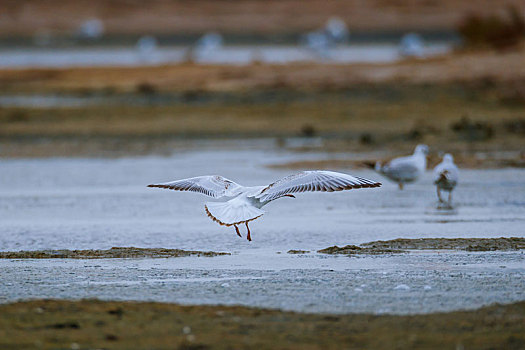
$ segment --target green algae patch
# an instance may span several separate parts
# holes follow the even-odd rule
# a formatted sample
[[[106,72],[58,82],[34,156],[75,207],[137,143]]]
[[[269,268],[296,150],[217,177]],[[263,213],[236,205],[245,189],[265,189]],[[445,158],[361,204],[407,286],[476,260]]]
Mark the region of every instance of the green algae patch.
[[[311,251],[303,250],[290,250],[286,253],[291,254],[306,254],[310,252]]]
[[[517,237],[501,237],[499,238],[439,238],[399,239],[380,241],[376,241],[360,244],[362,245],[347,245],[343,247],[334,246],[319,250],[318,253],[347,255],[368,254],[372,255],[377,254],[387,254],[406,253],[412,250],[452,250],[475,251],[509,251],[525,249],[525,238]]]
[[[453,250],[476,251],[508,251],[525,249],[525,238],[517,237],[501,237],[499,238],[431,238],[409,239],[399,239],[383,241],[375,241],[362,244],[361,246],[370,249],[391,249],[414,250]]]
[[[406,251],[395,249],[387,248],[365,247],[358,246],[354,245],[347,245],[343,247],[334,246],[319,250],[318,253],[331,254],[353,255],[356,254],[380,254],[399,253],[403,253]]]
[[[525,347],[525,302],[503,305],[494,305],[475,310],[406,316],[361,314],[341,315],[309,314],[236,306],[185,306],[164,303],[85,300],[77,301],[51,300],[35,300],[0,305],[0,349],[229,349],[432,349],[521,349]]]
[[[152,248],[120,247],[112,247],[114,248],[103,250],[50,250],[30,251],[8,252],[0,252],[0,259],[55,259],[59,258],[78,259],[95,259],[118,258],[162,258],[177,257],[196,256],[211,257],[223,255],[232,255],[229,253],[223,252],[201,251],[190,251],[178,249]]]

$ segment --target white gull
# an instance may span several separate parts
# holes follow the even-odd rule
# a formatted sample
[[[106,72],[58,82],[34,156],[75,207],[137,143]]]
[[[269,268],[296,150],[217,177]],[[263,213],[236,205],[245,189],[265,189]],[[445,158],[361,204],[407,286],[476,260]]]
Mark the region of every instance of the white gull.
[[[245,223],[247,230],[247,239],[251,242],[251,237],[248,223],[262,216],[265,212],[261,208],[272,201],[284,197],[295,197],[293,193],[312,191],[330,192],[354,189],[380,187],[381,183],[358,177],[331,171],[315,170],[311,171],[305,171],[288,176],[266,186],[245,187],[218,175],[201,176],[164,183],[147,185],[150,187],[155,187],[181,191],[189,191],[198,192],[217,199],[222,198],[224,202],[206,202],[205,211],[210,218],[221,225],[234,226],[238,236],[242,237],[237,225]]]
[[[415,148],[414,153],[410,156],[395,158],[383,165],[379,162],[374,163],[365,163],[370,166],[377,172],[391,180],[398,183],[399,188],[403,190],[404,184],[416,181],[425,171],[427,162],[426,157],[428,153],[428,146],[421,144]]]
[[[433,171],[434,179],[434,183],[436,186],[438,198],[441,203],[445,202],[444,201],[441,196],[441,191],[449,192],[448,200],[448,204],[451,205],[452,192],[458,182],[459,176],[459,171],[457,167],[454,163],[453,156],[447,153],[443,156],[443,160],[435,167]]]

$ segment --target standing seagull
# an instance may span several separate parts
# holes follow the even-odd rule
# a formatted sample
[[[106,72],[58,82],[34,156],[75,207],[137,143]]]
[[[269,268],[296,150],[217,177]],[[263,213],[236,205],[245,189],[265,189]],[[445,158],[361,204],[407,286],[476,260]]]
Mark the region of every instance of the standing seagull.
[[[379,162],[373,163],[365,163],[377,172],[398,183],[399,189],[403,189],[405,183],[410,183],[416,181],[424,172],[426,168],[426,157],[428,153],[428,146],[421,144],[415,148],[413,155],[409,156],[396,158],[383,165]]]
[[[311,191],[317,191],[328,192],[364,188],[380,187],[381,183],[336,172],[316,170],[312,171],[304,171],[281,179],[267,186],[244,187],[219,175],[201,176],[164,183],[147,185],[150,187],[155,187],[181,191],[188,191],[199,192],[214,198],[223,198],[224,202],[206,202],[205,211],[210,218],[221,225],[234,226],[238,236],[242,238],[237,225],[245,223],[247,230],[247,240],[251,241],[250,231],[248,226],[249,222],[258,218],[266,212],[260,209],[269,202],[284,197],[296,197],[292,193]]]
[[[450,154],[445,154],[441,163],[438,164],[434,169],[434,183],[437,189],[437,195],[440,203],[445,203],[441,196],[441,191],[449,191],[448,201],[448,205],[451,205],[452,192],[457,184],[459,176],[459,171],[457,167],[454,163],[453,156]]]

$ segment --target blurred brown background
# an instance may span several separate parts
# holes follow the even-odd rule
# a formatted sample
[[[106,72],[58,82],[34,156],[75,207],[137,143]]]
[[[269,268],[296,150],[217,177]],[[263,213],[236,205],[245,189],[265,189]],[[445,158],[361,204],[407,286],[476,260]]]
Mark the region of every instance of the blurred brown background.
[[[171,33],[175,32],[192,33],[200,33],[210,30],[215,30],[226,33],[257,33],[261,34],[296,33],[316,28],[329,17],[337,16],[347,23],[351,30],[374,31],[455,30],[466,15],[473,14],[483,16],[504,14],[511,5],[520,10],[525,9],[525,2],[517,0],[496,1],[490,0],[377,0],[373,1],[359,0],[197,0],[187,1],[153,0],[149,1],[119,0],[68,1],[58,0],[39,1],[35,0],[19,1],[13,0],[2,0],[0,4],[0,32],[2,36],[15,35],[31,35],[37,30],[46,29],[62,33],[73,32],[85,18],[94,17],[101,19],[104,23],[108,34]]]
[[[288,145],[286,138],[317,138],[322,141],[298,143],[306,147],[314,146],[324,150],[372,152],[383,150],[411,151],[415,143],[428,143],[436,149],[455,153],[460,163],[470,166],[520,166],[524,165],[525,85],[525,1],[381,0],[374,1],[274,0],[119,1],[115,0],[75,1],[4,1],[0,2],[0,155],[10,157],[62,155],[110,155],[168,153],[189,140],[274,138],[277,145]],[[339,42],[328,41],[325,27],[334,19],[350,34]],[[408,33],[417,36],[416,48],[424,53],[403,54],[403,41]],[[475,157],[484,152],[483,161]],[[308,35],[317,39],[309,42]]]

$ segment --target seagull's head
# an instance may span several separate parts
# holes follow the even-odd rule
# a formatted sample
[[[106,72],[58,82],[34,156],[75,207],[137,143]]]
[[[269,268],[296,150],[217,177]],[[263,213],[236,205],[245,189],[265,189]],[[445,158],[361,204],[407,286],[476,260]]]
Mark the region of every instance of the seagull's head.
[[[452,155],[448,153],[443,156],[443,161],[452,163],[453,161],[454,160]]]
[[[426,155],[424,156],[428,155],[429,151],[428,145],[420,144],[416,146],[415,151],[414,153],[417,154],[421,154],[419,153]]]

